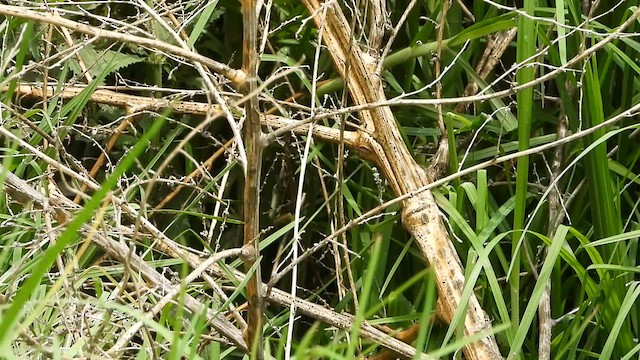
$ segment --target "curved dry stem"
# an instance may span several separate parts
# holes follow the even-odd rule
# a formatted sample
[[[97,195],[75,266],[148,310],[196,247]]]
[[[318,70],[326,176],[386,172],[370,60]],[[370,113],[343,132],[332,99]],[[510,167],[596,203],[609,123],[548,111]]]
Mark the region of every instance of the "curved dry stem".
[[[433,267],[443,312],[442,317],[450,323],[458,306],[468,306],[464,322],[464,333],[468,336],[490,328],[490,323],[474,294],[470,297],[467,304],[462,304],[461,299],[464,282],[464,275],[460,261],[446,230],[440,218],[438,208],[430,192],[424,191],[404,201],[403,222],[405,227],[414,237],[425,259]],[[318,27],[320,19],[325,21],[324,41],[328,46],[336,68],[343,78],[350,78],[347,87],[355,104],[369,104],[386,98],[380,79],[375,76],[375,63],[365,63],[366,57],[357,46],[350,46],[352,40],[347,21],[337,3],[323,3],[327,10],[327,15],[325,19],[314,18]],[[388,105],[358,112],[365,128],[374,129],[373,138],[383,149],[378,162],[390,183],[398,184],[393,188],[400,197],[430,183],[427,175],[411,156],[397,127],[393,114]],[[491,335],[476,343],[467,346],[464,350],[468,359],[501,359],[497,344]],[[317,0],[303,0],[310,13],[316,13],[321,6]],[[350,73],[344,73],[344,63],[351,60]]]

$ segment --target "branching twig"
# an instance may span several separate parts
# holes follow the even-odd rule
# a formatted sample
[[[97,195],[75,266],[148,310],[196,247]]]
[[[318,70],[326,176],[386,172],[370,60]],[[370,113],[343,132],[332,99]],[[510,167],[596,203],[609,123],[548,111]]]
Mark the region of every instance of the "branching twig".
[[[51,13],[47,14],[9,5],[0,5],[0,14],[35,20],[41,23],[51,24],[93,36],[141,45],[152,49],[164,51],[204,65],[228,78],[232,81],[238,83],[244,82],[246,77],[243,72],[189,50],[154,39],[150,39],[109,30],[103,29],[66,19]]]
[[[6,173],[4,188],[14,200],[24,204],[33,203],[41,207],[44,202],[49,201],[58,218],[69,219],[71,215],[70,210],[79,210],[80,206],[65,198],[56,196],[47,200],[43,195],[32,188],[23,180],[7,171],[0,164],[0,173]],[[354,316],[347,314],[338,314],[322,306],[297,298],[292,298],[290,294],[275,288],[268,295],[268,301],[287,307],[295,301],[297,309],[303,314],[322,321],[341,329],[350,329],[353,324]],[[164,278],[135,254],[130,254],[130,249],[121,243],[105,237],[100,234],[95,234],[93,240],[113,256],[121,261],[128,261],[134,270],[139,271],[155,285],[167,292],[171,291],[169,280]],[[402,342],[367,324],[362,324],[361,334],[366,337],[405,357],[414,357],[416,352],[414,348]],[[161,242],[163,251],[174,257],[184,259],[195,269],[206,261],[183,250],[160,232],[157,240]],[[226,319],[217,317],[208,319],[217,330],[223,329],[222,334],[226,336],[244,351],[249,351],[236,328],[226,326]],[[186,294],[185,303],[189,309],[195,313],[202,311],[203,306],[190,296]],[[226,277],[229,273],[216,265],[208,268],[216,276]],[[237,271],[233,271],[233,275],[240,281],[244,280],[245,275]],[[143,226],[155,233],[152,225],[143,220]],[[211,309],[207,309],[206,315],[210,317],[215,311]],[[129,233],[125,228],[115,230],[122,233]],[[82,231],[91,231],[90,227],[84,226]],[[263,291],[267,290],[267,284],[261,284]],[[431,359],[423,355],[420,359]]]
[[[444,318],[449,323],[458,307],[463,306],[468,308],[464,321],[464,334],[469,336],[491,327],[474,294],[470,296],[466,305],[461,302],[462,289],[464,277],[460,261],[440,218],[439,211],[431,193],[425,191],[406,200],[403,205],[403,225],[412,233],[425,259],[433,266]],[[365,57],[357,46],[349,46],[352,40],[348,24],[340,7],[334,3],[323,3],[328,8],[325,23],[324,41],[335,64],[342,77],[351,79],[345,84],[355,104],[367,104],[386,98],[381,82],[375,75],[375,64],[365,63]],[[429,183],[427,175],[411,156],[398,129],[390,107],[384,106],[376,109],[360,111],[360,118],[365,127],[375,129],[374,137],[382,150],[378,163],[385,165],[381,167],[389,181],[398,185],[393,189],[399,195],[407,194]],[[489,336],[465,348],[465,353],[469,359],[501,358],[493,336]],[[310,13],[315,13],[321,6],[317,0],[303,0]],[[350,73],[344,73],[344,63],[353,62]],[[314,20],[318,27],[320,19],[316,16]]]
[[[508,48],[510,44],[517,32],[517,28],[513,28],[506,31],[490,36],[483,54],[476,68],[476,71],[481,79],[485,80],[498,63],[504,53]],[[464,93],[465,96],[470,96],[474,95],[478,92],[479,86],[475,81],[471,81],[466,85]],[[456,106],[454,111],[459,113],[464,111],[466,107],[471,103],[467,102],[459,102]]]

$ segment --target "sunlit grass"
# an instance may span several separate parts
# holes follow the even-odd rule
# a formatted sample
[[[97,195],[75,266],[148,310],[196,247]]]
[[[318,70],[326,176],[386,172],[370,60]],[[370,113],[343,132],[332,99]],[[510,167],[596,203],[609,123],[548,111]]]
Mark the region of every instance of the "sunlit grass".
[[[3,46],[0,77],[2,112],[0,126],[53,159],[79,172],[91,167],[124,117],[132,117],[132,123],[115,145],[97,178],[101,191],[88,191],[79,211],[61,225],[53,213],[3,192],[0,201],[0,349],[9,358],[124,356],[140,359],[165,358],[239,359],[247,356],[212,328],[203,313],[190,313],[183,302],[190,295],[242,330],[234,312],[245,315],[246,283],[231,272],[242,269],[241,258],[219,262],[227,276],[212,278],[220,289],[203,280],[181,285],[181,280],[193,270],[185,259],[175,257],[145,232],[138,219],[129,217],[104,197],[112,190],[183,248],[205,260],[210,252],[242,247],[242,169],[231,151],[160,210],[153,207],[232,136],[223,119],[213,122],[173,159],[150,194],[145,192],[159,165],[202,117],[168,112],[161,116],[150,108],[120,109],[91,101],[91,94],[102,84],[114,85],[122,77],[134,83],[177,89],[200,89],[202,82],[189,67],[131,44],[91,43],[106,59],[82,93],[67,102],[58,98],[65,84],[85,81],[75,55],[45,70],[50,82],[58,80],[54,97],[29,97],[15,93],[19,81],[42,81],[45,66],[26,68],[42,61],[48,43],[57,46],[49,54],[69,50],[63,36],[34,21],[8,17],[0,19]],[[638,114],[632,113],[626,119],[564,146],[558,160],[552,150],[493,165],[435,189],[434,195],[465,270],[462,304],[475,294],[492,322],[492,328],[504,358],[534,359],[539,353],[538,303],[550,281],[551,359],[635,359],[640,351],[639,222]],[[347,359],[378,354],[384,348],[361,334],[365,322],[392,334],[419,325],[409,344],[429,356],[462,359],[462,348],[472,340],[460,332],[466,311],[460,306],[450,326],[432,318],[438,304],[433,275],[402,224],[397,205],[346,232],[348,250],[341,243],[324,248],[299,265],[298,296],[341,314],[349,314],[352,326],[341,329],[308,315],[297,315],[293,344],[295,357]],[[639,1],[602,1],[590,16],[582,1],[566,0],[553,3],[525,0],[522,8],[501,7],[482,1],[453,2],[447,14],[442,61],[443,97],[465,97],[465,85],[474,80],[484,96],[527,83],[564,66],[610,34],[638,11]],[[454,105],[443,105],[450,151],[449,172],[557,140],[559,120],[566,117],[569,133],[578,133],[639,105],[640,44],[635,20],[625,33],[574,66],[558,72],[554,79],[500,98],[475,102],[460,110]],[[307,165],[299,247],[304,252],[335,230],[336,144],[314,139],[307,164],[300,163],[305,138],[290,135],[265,149],[261,187],[261,270],[266,281],[290,262],[296,184],[302,167]],[[261,98],[263,109],[278,108],[280,114],[302,119],[312,101],[328,110],[338,105],[343,84],[325,52],[317,65],[323,76],[314,100],[309,98],[317,33],[300,4],[272,3],[269,35],[260,69],[262,80],[283,66],[305,65],[277,86],[268,86]],[[434,66],[441,1],[419,2],[397,36],[381,75],[388,100],[411,92],[414,99],[434,99]],[[205,55],[235,67],[241,54],[239,4],[183,5],[194,18],[184,29],[189,44]],[[377,168],[350,149],[346,158],[341,193],[347,223],[394,196]],[[173,286],[183,286],[173,302],[150,320],[144,316],[163,296],[132,268],[92,242],[79,254],[85,239],[78,228],[91,224],[115,241],[125,243]],[[435,106],[392,106],[406,145],[421,165],[428,167],[439,137]],[[0,135],[2,168],[28,182],[37,192],[49,193],[49,181],[76,183],[12,138]],[[289,309],[274,302],[266,306],[264,331],[266,355],[284,359]],[[483,79],[476,68],[491,37],[514,27],[519,31],[489,76]],[[106,353],[137,320],[145,324],[119,356]],[[101,5],[91,10],[130,23],[124,4]],[[549,194],[554,186],[560,194],[559,224],[549,219]],[[409,1],[390,1],[387,6],[394,27]],[[162,40],[168,38],[160,26],[144,28]],[[290,278],[286,276],[273,287],[288,290]],[[337,128],[333,118],[316,124]],[[347,117],[350,126],[358,123],[356,112]],[[137,95],[164,94],[160,90],[148,90]],[[206,103],[206,95],[187,99]],[[356,30],[356,38],[364,42],[367,36]],[[235,100],[232,87],[221,87]],[[557,174],[552,168],[555,160],[561,163]],[[336,271],[340,272],[342,285],[336,283]],[[80,22],[81,15],[66,15]],[[340,252],[347,250],[350,264]]]

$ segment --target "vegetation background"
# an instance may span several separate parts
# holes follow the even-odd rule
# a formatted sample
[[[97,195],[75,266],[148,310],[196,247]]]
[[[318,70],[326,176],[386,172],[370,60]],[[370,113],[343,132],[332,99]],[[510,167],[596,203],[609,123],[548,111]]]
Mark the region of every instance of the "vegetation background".
[[[278,358],[494,358],[496,350],[511,359],[631,359],[640,357],[639,214],[638,122],[640,75],[639,0],[441,0],[266,1],[64,1],[1,1],[0,110],[0,178],[4,191],[0,201],[0,347],[3,358],[186,358],[193,359]],[[431,212],[416,223],[406,209]]]

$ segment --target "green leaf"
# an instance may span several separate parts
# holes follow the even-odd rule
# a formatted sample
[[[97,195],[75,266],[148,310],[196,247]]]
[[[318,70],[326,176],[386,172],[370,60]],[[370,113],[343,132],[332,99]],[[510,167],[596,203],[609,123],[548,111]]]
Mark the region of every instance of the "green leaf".
[[[568,226],[560,225],[557,230],[550,247],[532,294],[528,300],[527,305],[512,343],[507,360],[516,358],[516,354],[520,352],[523,344],[530,330],[531,325],[536,314],[542,294],[545,290],[548,281],[549,281],[554,265],[559,254],[565,243],[565,239],[568,233]]]
[[[134,55],[126,54],[117,51],[109,50],[98,50],[90,44],[83,47],[78,53],[91,77],[94,78],[99,77],[98,85],[104,85],[104,77],[118,70],[136,63],[143,61],[143,58]],[[71,69],[76,76],[83,77],[83,72],[78,61],[74,57],[70,63]]]
[[[193,47],[196,42],[205,30],[206,26],[210,21],[215,19],[222,15],[223,12],[220,10],[215,11],[218,4],[218,0],[212,0],[214,1],[209,1],[199,16],[197,21],[192,30],[188,40],[188,45],[190,48]]]

